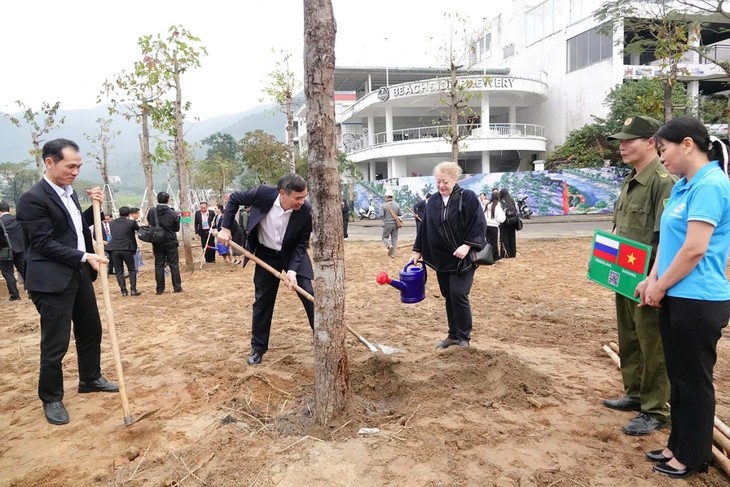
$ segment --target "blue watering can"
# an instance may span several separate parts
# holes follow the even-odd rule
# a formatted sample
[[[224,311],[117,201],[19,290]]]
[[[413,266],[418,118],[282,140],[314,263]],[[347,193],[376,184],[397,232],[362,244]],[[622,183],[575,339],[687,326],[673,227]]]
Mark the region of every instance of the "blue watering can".
[[[413,304],[422,301],[425,297],[425,284],[427,280],[427,273],[425,265],[421,261],[421,266],[408,263],[399,274],[400,281],[391,279],[386,272],[379,272],[376,279],[380,285],[389,284],[400,291],[401,295],[401,302],[408,304]]]

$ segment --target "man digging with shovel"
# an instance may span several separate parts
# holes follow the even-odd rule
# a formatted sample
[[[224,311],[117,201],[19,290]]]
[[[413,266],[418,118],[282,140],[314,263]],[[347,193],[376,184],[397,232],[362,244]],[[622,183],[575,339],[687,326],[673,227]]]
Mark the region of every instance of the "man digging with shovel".
[[[248,229],[247,250],[275,269],[286,269],[286,286],[293,291],[295,283],[309,293],[313,294],[312,280],[313,274],[312,265],[307,251],[312,230],[311,205],[305,200],[308,193],[306,180],[298,175],[291,173],[280,177],[276,188],[264,184],[246,192],[238,191],[232,193],[225,208],[224,215],[218,238],[221,243],[228,246],[231,239],[230,229],[240,206],[250,206]],[[255,298],[253,306],[251,352],[247,360],[248,365],[258,365],[267,351],[274,307],[280,279],[257,264],[254,274]],[[310,327],[314,329],[314,304],[300,294]],[[244,258],[244,267],[250,259]]]

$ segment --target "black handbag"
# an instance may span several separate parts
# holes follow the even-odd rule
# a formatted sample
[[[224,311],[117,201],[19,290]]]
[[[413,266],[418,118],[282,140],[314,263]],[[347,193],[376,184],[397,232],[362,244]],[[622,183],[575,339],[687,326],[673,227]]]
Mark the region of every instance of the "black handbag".
[[[495,263],[493,254],[493,250],[491,244],[487,243],[481,251],[470,250],[469,257],[474,265],[492,265]]]
[[[515,225],[515,230],[518,231],[522,230],[524,225],[522,220],[518,217],[517,221]]]
[[[0,260],[5,261],[13,261],[13,250],[11,242],[8,234],[4,224],[0,218],[0,227],[2,227],[3,233],[9,247],[0,248]]]
[[[153,209],[155,216],[155,225],[151,227],[149,226],[144,227],[140,227],[138,231],[138,235],[139,239],[145,242],[152,243],[159,243],[163,242],[165,236],[163,228],[159,226],[159,218],[156,206]]]

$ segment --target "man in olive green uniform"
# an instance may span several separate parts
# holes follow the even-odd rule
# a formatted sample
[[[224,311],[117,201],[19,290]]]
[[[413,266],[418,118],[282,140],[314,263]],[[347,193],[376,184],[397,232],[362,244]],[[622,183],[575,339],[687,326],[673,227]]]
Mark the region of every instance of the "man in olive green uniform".
[[[637,303],[617,293],[615,297],[622,376],[626,395],[618,399],[603,400],[603,404],[610,408],[625,411],[639,411],[639,415],[622,428],[625,434],[632,435],[647,435],[667,424],[669,417],[667,402],[670,396],[670,386],[666,371],[663,349],[658,323],[658,308],[637,307]],[[653,136],[660,126],[658,121],[650,117],[634,116],[625,121],[621,132],[608,137],[620,140],[620,150],[623,161],[633,167],[623,182],[614,217],[614,233],[621,236],[652,246],[652,263],[655,256],[659,238],[660,220],[665,201],[669,198],[676,178],[668,173],[657,156],[656,145]]]

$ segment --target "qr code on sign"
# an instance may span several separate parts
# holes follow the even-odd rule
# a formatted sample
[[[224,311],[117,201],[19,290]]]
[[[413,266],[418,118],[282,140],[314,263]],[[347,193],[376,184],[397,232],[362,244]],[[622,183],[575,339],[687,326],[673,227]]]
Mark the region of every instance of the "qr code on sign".
[[[619,285],[619,277],[620,277],[619,273],[614,271],[610,271],[608,277],[608,281],[609,285],[616,287]]]

